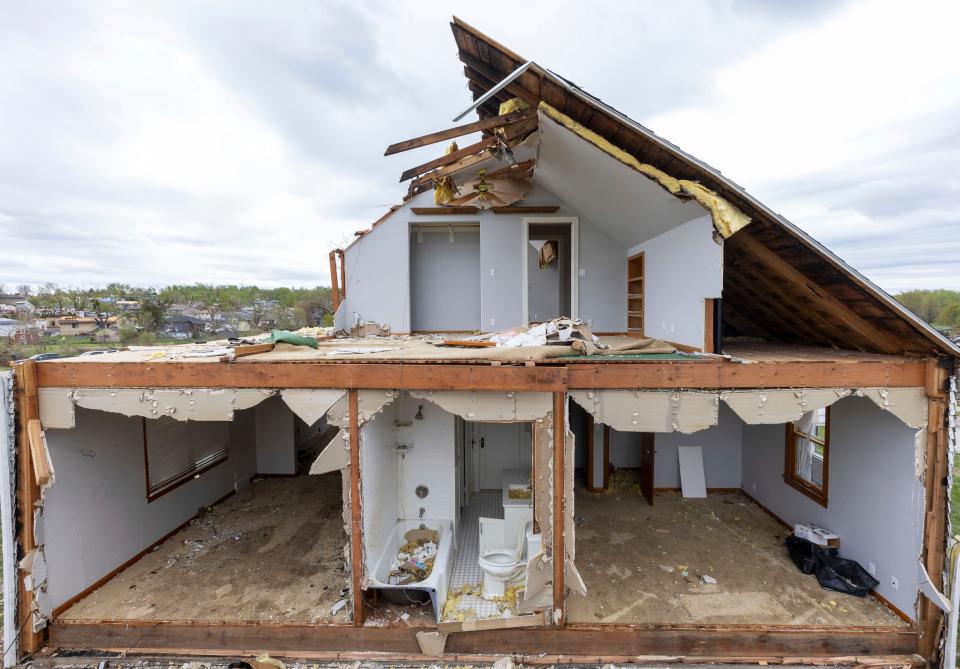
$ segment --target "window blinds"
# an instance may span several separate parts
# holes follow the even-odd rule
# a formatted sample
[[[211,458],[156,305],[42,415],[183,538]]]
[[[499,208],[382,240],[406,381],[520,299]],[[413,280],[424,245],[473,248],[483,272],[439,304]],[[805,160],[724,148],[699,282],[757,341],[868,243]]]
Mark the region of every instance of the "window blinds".
[[[229,425],[225,422],[178,421],[168,417],[162,417],[157,419],[144,419],[144,438],[145,446],[147,498],[152,500],[187,480],[224,461],[228,454]]]

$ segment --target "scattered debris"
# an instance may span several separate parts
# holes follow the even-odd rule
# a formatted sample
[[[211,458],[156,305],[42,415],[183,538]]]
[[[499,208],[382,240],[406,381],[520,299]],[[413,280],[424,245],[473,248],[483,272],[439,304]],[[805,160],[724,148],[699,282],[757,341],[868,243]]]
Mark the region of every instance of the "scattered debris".
[[[716,584],[719,582],[714,577],[707,575],[701,575],[701,580],[706,584]]]
[[[330,612],[331,615],[335,615],[339,613],[347,604],[347,599],[342,599],[338,601],[331,607]]]
[[[436,531],[428,529],[408,531],[405,536],[407,540],[400,548],[391,566],[388,582],[392,585],[404,585],[425,580],[431,573],[438,549],[437,543],[438,537]]]

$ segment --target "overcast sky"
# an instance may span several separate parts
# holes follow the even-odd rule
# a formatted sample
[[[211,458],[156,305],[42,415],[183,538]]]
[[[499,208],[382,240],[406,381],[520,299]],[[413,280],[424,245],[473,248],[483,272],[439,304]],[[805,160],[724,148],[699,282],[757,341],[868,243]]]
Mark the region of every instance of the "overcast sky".
[[[387,144],[448,126],[470,100],[448,23],[453,12],[518,52],[573,81],[726,174],[835,251],[888,291],[939,287],[960,289],[960,39],[960,2],[712,0],[700,2],[425,2],[372,1],[88,2],[1,0],[0,23],[0,282],[86,286],[118,281],[142,285],[205,282],[295,286],[329,284],[327,251],[367,226],[404,194],[396,178],[429,150],[383,158]]]

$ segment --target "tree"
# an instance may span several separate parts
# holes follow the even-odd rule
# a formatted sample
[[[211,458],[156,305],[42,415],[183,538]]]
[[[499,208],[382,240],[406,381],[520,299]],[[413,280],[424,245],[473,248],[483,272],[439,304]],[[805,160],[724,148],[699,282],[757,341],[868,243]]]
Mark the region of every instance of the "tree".
[[[960,302],[956,302],[945,307],[938,316],[938,322],[954,328],[960,328]]]
[[[171,303],[168,297],[155,294],[144,294],[141,299],[141,305],[138,317],[139,322],[142,328],[149,332],[156,332],[162,328],[167,311]]]

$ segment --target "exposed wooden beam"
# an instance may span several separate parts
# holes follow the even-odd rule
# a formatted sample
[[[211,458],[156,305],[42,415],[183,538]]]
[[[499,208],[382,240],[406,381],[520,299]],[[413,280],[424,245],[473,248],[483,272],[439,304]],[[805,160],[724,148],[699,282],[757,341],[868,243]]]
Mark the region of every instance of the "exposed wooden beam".
[[[24,556],[36,547],[34,532],[34,511],[40,492],[34,469],[34,461],[30,442],[29,427],[32,421],[39,421],[38,364],[35,360],[27,360],[15,366],[15,386],[17,439],[17,511],[19,527],[17,538]],[[20,632],[20,650],[25,653],[33,653],[41,648],[43,640],[42,632],[33,631],[32,616],[34,593],[26,591],[21,573],[17,586],[19,593],[17,615]]]
[[[553,567],[552,588],[553,603],[552,620],[555,625],[562,627],[566,620],[564,603],[565,599],[565,566],[566,562],[565,545],[565,530],[566,450],[565,446],[566,434],[566,406],[567,400],[565,392],[555,392],[553,398],[553,475],[552,526],[552,563]]]
[[[512,123],[536,117],[536,109],[528,109],[493,117],[489,117],[481,120],[425,135],[390,145],[383,154],[386,156],[433,144]]]
[[[441,207],[412,207],[411,210],[414,214],[423,216],[442,215],[474,214],[479,212],[479,208],[475,206],[463,206],[459,207],[449,206]]]
[[[872,343],[878,349],[887,353],[896,353],[901,347],[890,344],[890,336],[859,316],[825,289],[815,283],[804,274],[745,231],[731,237],[745,250],[763,263],[773,271],[807,294],[839,320]]]
[[[329,253],[330,276],[331,282],[332,305],[334,312],[338,309],[341,302],[338,280],[337,257],[337,251],[332,249]],[[254,324],[255,328],[258,324]]]
[[[92,362],[44,361],[37,366],[40,387],[123,387],[338,388],[386,388],[428,390],[504,390],[554,392],[570,388],[640,388],[659,389],[694,388],[828,387],[847,386],[924,387],[924,362],[920,359],[892,358],[888,360],[804,361],[763,361],[744,364],[723,360],[629,362],[523,366],[479,364],[262,362],[243,360],[231,363],[207,362]]]
[[[468,66],[475,72],[487,80],[485,88],[490,89],[502,80],[509,72],[502,74],[492,68],[488,65],[469,55],[462,52],[459,55],[461,62]],[[540,101],[539,97],[528,90],[520,84],[519,79],[507,85],[504,89],[516,97],[519,97],[524,100],[534,108],[538,107]]]
[[[461,162],[443,167],[434,171],[422,175],[412,182],[411,188],[415,190],[422,187],[431,182],[435,182],[441,178],[469,168],[490,159],[490,155],[484,151],[484,153],[465,159]]]
[[[360,455],[360,427],[357,389],[348,389],[348,396],[350,466],[350,496],[351,532],[350,540],[351,570],[352,621],[355,627],[362,627],[365,620],[365,613],[363,593],[363,551],[362,528],[362,511]]]
[[[498,139],[495,137],[487,137],[478,142],[430,161],[406,170],[402,174],[400,178],[400,182],[406,181],[414,177],[428,172],[435,169],[450,165],[464,158],[471,157],[497,145]]]
[[[27,430],[35,482],[38,486],[42,487],[49,484],[52,478],[47,450],[40,421],[37,417],[28,421]]]
[[[497,206],[491,207],[491,211],[496,214],[549,214],[556,213],[559,209],[559,205],[547,206],[524,206],[512,205],[510,206]]]
[[[916,652],[916,633],[906,625],[866,628],[789,625],[590,625],[568,625],[565,629],[537,628],[480,631],[449,635],[445,659],[451,664],[488,664],[491,656],[524,654],[526,663],[544,653],[548,664],[597,664],[597,659],[623,655],[622,664],[630,664],[647,655],[653,664],[663,664],[663,656],[672,656],[682,663],[731,662],[761,661],[770,664],[797,664],[801,658],[810,658],[811,663],[832,665],[831,656],[840,659],[836,664],[901,665],[903,662],[871,662],[871,656],[908,655]],[[382,662],[406,660],[424,663],[415,634],[424,628],[403,626],[355,628],[347,625],[218,623],[136,620],[112,622],[55,622],[50,630],[50,648],[135,650],[140,654],[153,652],[248,656],[256,649],[271,649],[271,654],[295,658],[312,657],[342,662],[347,651],[361,651],[356,659],[375,657]],[[464,655],[484,655],[471,661]]]

